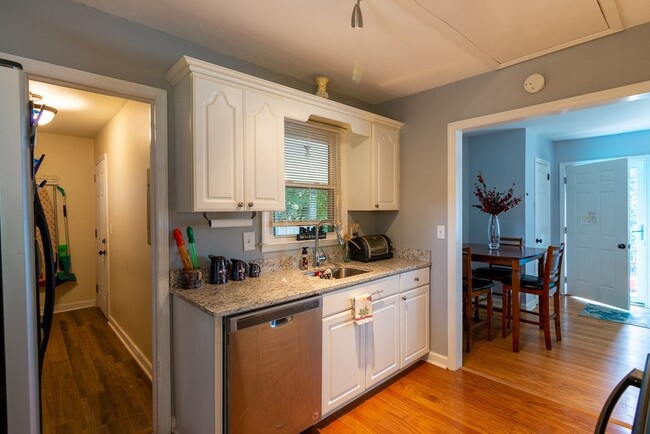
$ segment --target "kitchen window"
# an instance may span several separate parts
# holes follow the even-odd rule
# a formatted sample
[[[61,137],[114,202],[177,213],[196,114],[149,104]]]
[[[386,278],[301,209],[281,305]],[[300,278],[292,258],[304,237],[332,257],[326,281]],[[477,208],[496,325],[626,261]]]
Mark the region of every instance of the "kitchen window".
[[[295,248],[295,243],[304,242],[296,239],[302,228],[314,227],[320,220],[331,219],[338,222],[342,221],[341,176],[341,143],[344,130],[339,128],[314,122],[303,122],[285,119],[285,198],[286,207],[284,211],[270,212],[263,220],[265,229],[263,233],[263,250],[280,250],[276,248],[268,248],[269,245],[284,245],[288,248]],[[326,231],[333,232],[333,228],[326,227]]]

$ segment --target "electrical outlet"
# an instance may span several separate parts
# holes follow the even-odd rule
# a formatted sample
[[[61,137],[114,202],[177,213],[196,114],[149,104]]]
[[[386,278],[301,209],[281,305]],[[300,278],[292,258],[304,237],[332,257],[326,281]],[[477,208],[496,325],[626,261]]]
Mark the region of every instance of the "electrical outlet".
[[[243,235],[243,250],[246,251],[254,250],[255,248],[255,232],[244,232]]]
[[[443,225],[438,225],[437,228],[437,238],[440,239],[445,239],[445,226]]]

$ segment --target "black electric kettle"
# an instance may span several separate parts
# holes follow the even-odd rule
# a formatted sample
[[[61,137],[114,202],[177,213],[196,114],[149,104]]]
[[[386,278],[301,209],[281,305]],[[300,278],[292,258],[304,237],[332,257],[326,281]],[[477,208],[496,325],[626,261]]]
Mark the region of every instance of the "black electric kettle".
[[[225,284],[228,280],[229,262],[226,258],[222,256],[218,256],[208,255],[211,262],[210,267],[210,273],[209,284]]]
[[[231,270],[230,279],[234,281],[240,281],[245,280],[247,272],[247,263],[241,260],[231,258]]]
[[[261,270],[261,266],[258,264],[254,262],[249,262],[248,267],[249,265],[249,277],[255,278],[260,276]]]

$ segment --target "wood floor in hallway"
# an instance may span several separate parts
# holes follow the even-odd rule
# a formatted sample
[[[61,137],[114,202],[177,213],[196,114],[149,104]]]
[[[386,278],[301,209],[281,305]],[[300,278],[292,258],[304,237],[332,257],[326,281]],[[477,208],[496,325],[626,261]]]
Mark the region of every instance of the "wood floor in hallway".
[[[377,433],[592,433],[599,413],[610,391],[633,368],[642,369],[650,349],[650,329],[587,318],[578,315],[586,303],[563,296],[562,342],[553,341],[553,350],[546,351],[541,331],[531,325],[522,325],[521,352],[516,354],[512,352],[512,338],[500,338],[500,321],[493,323],[496,338],[491,342],[485,341],[485,329],[476,329],[470,354],[464,352],[464,367],[457,371],[450,371],[424,363],[419,364],[370,395],[344,408],[320,424],[314,431],[324,434]],[[639,389],[630,389],[624,396],[614,412],[614,423],[607,428],[609,433],[629,433]]]
[[[114,434],[148,433],[152,430],[152,383],[128,352],[108,325],[99,308],[88,308],[55,314],[49,343],[44,364],[42,394],[43,434],[107,433]]]

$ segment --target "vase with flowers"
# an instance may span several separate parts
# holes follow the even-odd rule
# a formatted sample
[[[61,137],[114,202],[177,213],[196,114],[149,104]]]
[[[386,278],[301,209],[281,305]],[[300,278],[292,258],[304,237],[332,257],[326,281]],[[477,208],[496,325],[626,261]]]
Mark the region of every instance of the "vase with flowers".
[[[488,226],[488,249],[498,249],[500,241],[500,229],[498,215],[509,210],[521,202],[524,196],[514,196],[514,183],[506,192],[498,192],[495,187],[491,188],[487,187],[480,171],[477,176],[477,181],[474,185],[475,189],[474,193],[480,203],[471,205],[489,215]]]

